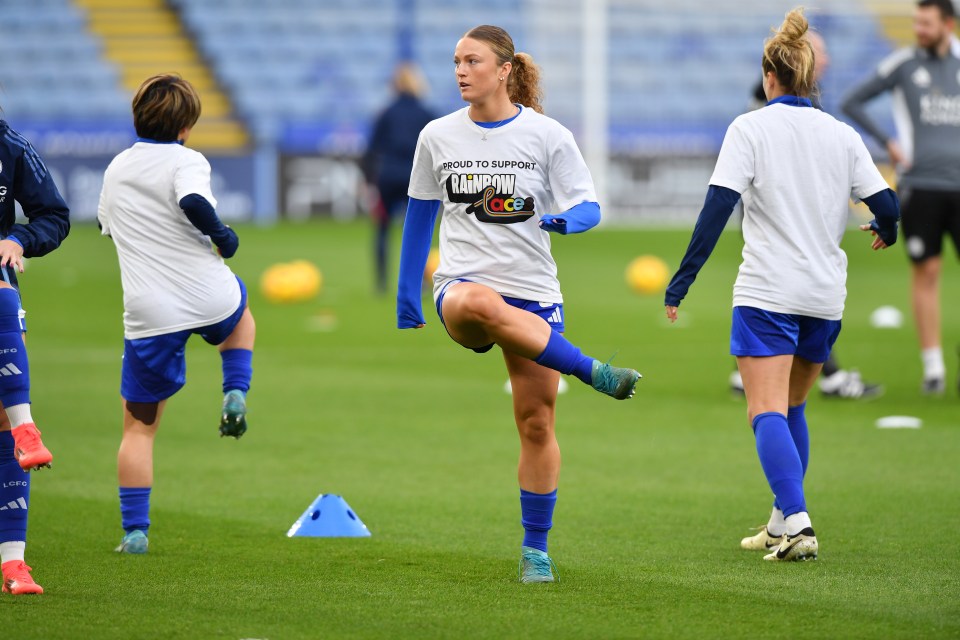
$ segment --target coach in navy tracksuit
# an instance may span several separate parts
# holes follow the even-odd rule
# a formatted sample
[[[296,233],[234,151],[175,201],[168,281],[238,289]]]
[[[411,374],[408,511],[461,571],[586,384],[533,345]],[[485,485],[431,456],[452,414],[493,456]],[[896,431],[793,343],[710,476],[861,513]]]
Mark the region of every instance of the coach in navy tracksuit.
[[[29,370],[23,334],[25,329],[16,273],[23,271],[23,259],[45,255],[58,247],[70,231],[69,210],[43,162],[29,142],[0,119],[0,261],[0,402],[0,541],[0,566],[3,578],[2,592],[17,594],[39,594],[44,591],[30,576],[30,568],[24,562],[30,483],[30,470],[50,466],[52,455],[44,445],[31,415]],[[16,224],[15,201],[20,204],[27,219],[27,224]]]
[[[380,200],[380,210],[375,212],[375,221],[377,225],[375,253],[376,259],[377,288],[380,293],[385,292],[387,284],[387,246],[389,227],[393,218],[406,208],[408,200],[407,193],[414,155],[420,131],[436,116],[421,103],[422,83],[413,65],[405,64],[397,68],[394,80],[396,98],[378,117],[375,121],[368,146],[361,163],[366,179],[377,187]]]

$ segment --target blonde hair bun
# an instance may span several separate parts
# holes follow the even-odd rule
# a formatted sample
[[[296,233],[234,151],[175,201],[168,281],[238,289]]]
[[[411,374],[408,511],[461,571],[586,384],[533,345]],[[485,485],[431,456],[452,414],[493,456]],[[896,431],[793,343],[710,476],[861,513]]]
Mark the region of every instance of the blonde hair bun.
[[[816,92],[815,79],[815,52],[808,36],[809,24],[805,16],[803,7],[797,7],[787,13],[780,27],[772,29],[773,35],[765,41],[762,62],[763,73],[773,72],[776,76],[777,80],[787,93],[803,97],[811,96]]]

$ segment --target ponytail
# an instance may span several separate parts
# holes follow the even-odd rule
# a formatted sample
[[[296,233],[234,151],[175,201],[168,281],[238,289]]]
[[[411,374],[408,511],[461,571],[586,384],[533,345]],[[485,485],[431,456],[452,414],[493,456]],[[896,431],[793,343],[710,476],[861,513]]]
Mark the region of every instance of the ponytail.
[[[807,35],[809,24],[803,13],[803,7],[798,7],[787,13],[783,22],[778,29],[773,29],[773,36],[766,40],[763,51],[762,66],[764,73],[773,72],[778,81],[789,94],[804,97],[808,97],[816,93],[815,78],[815,54],[811,43]]]
[[[521,52],[517,54],[510,34],[500,27],[489,25],[480,25],[467,32],[464,37],[478,40],[487,43],[496,56],[499,66],[510,61],[512,68],[508,80],[508,95],[511,102],[520,104],[539,113],[543,113],[542,101],[543,95],[540,83],[540,70],[529,54]]]
[[[540,69],[529,54],[520,51],[514,57],[512,64],[512,71],[508,80],[508,92],[511,102],[520,104],[542,114],[543,110],[542,103],[543,95],[540,83]]]

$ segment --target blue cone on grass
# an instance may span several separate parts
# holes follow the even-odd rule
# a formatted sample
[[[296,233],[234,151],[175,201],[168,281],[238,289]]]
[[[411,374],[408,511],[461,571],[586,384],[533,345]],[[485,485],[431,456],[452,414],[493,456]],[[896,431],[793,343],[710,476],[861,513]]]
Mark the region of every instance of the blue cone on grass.
[[[321,494],[297,520],[287,533],[287,537],[371,537],[371,532],[340,495],[330,494]]]

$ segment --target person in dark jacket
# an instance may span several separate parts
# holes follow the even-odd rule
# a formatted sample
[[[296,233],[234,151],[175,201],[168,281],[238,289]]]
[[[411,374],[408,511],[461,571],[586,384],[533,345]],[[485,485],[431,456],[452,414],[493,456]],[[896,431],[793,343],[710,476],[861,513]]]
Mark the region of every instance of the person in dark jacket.
[[[425,125],[436,117],[433,113],[422,104],[423,82],[415,66],[406,62],[397,68],[393,82],[396,95],[392,102],[380,113],[374,123],[367,149],[362,160],[362,168],[369,183],[377,188],[379,199],[373,215],[376,226],[375,252],[376,274],[376,285],[378,292],[385,293],[387,286],[387,248],[391,221],[406,207],[408,186],[419,133]]]
[[[29,369],[24,337],[26,330],[17,277],[18,272],[23,273],[23,259],[42,256],[58,248],[70,231],[69,211],[44,163],[31,144],[0,118],[0,262],[0,506],[0,558],[3,581],[2,592],[14,594],[43,594],[43,588],[34,582],[24,559],[30,489],[30,471],[51,465],[52,453],[44,446],[31,414]],[[19,203],[27,220],[25,224],[17,224],[15,202]]]

